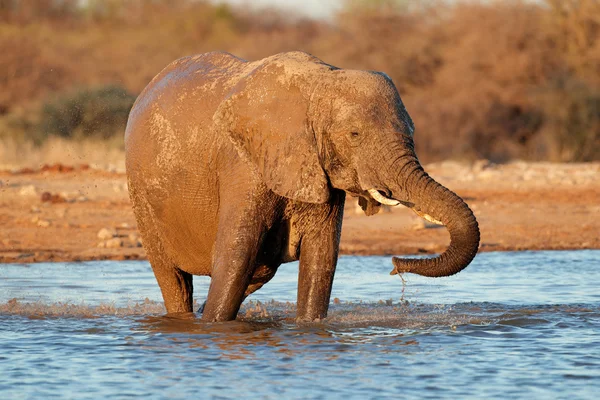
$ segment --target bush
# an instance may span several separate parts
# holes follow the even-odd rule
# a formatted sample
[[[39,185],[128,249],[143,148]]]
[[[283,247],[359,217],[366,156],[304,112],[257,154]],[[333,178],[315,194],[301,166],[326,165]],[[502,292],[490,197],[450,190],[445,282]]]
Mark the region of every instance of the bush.
[[[305,50],[340,68],[370,69],[386,72],[394,81],[418,129],[414,140],[423,163],[448,158],[488,158],[498,162],[517,158],[558,161],[600,160],[600,0],[545,0],[535,1],[343,0],[344,5],[330,21],[304,19],[290,13],[221,5],[205,0],[169,0],[53,1],[0,0],[0,136],[21,137],[41,142],[50,134],[65,137],[93,136],[99,138],[110,136],[122,128],[133,97],[117,86],[81,90],[54,97],[39,111],[35,106],[50,93],[65,93],[66,88],[119,82],[127,91],[138,94],[167,63],[182,56],[217,50],[229,51],[250,61],[283,51]]]
[[[555,161],[577,161],[581,162],[592,161],[600,159],[600,91],[573,77],[562,77],[552,81],[546,86],[539,90],[538,103],[546,116],[543,127],[540,132],[546,141],[546,146],[545,156]]]
[[[43,135],[54,135],[66,138],[82,138],[87,137],[92,138],[107,139],[123,132],[126,124],[129,112],[135,100],[135,96],[118,86],[111,85],[97,88],[84,88],[53,97],[42,106],[37,131]]]

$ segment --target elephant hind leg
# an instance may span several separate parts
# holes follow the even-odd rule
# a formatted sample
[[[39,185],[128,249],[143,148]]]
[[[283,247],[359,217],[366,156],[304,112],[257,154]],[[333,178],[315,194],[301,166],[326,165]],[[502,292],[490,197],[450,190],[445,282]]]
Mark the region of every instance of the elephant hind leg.
[[[148,207],[135,207],[134,203],[134,210],[147,255],[155,276],[160,288],[166,309],[169,314],[174,313],[193,312],[193,282],[192,275],[179,269],[175,263],[168,257],[165,250],[155,224]]]
[[[178,268],[177,265],[168,258],[159,239],[157,239],[157,243],[147,251],[149,260],[155,276],[161,290],[165,306],[168,314],[187,312],[193,312],[193,280],[192,275]]]
[[[165,306],[168,314],[188,312],[193,312],[193,282],[192,275],[179,269],[174,264],[167,262],[155,262],[151,262],[154,273],[161,290]]]

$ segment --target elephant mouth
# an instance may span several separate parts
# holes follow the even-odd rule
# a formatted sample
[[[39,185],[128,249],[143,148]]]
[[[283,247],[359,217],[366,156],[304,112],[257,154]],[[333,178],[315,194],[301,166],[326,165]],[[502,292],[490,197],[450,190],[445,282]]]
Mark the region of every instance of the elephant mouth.
[[[389,197],[381,191],[373,188],[367,190],[370,196],[376,201],[384,205],[392,206],[403,205],[412,210],[416,214],[420,217],[432,223],[440,225],[444,225],[441,221],[422,211],[413,203],[402,201]]]

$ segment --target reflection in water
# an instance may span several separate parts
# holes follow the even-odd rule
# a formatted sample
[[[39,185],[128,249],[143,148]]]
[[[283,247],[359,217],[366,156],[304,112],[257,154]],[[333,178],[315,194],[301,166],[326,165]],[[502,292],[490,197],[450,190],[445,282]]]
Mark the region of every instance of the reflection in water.
[[[331,305],[329,317],[320,323],[298,324],[294,321],[297,267],[283,268],[275,279],[241,308],[238,320],[225,323],[203,323],[194,313],[167,316],[147,263],[32,264],[25,268],[15,265],[0,268],[0,389],[4,398],[77,397],[154,397],[371,398],[401,397],[406,398],[554,398],[558,397],[593,398],[600,387],[600,297],[596,284],[600,279],[600,252],[568,252],[480,254],[473,265],[455,278],[430,280],[408,276],[404,293],[400,280],[388,278],[389,258],[351,257],[341,258],[332,297],[343,299]],[[198,304],[204,299],[207,281],[195,281]]]

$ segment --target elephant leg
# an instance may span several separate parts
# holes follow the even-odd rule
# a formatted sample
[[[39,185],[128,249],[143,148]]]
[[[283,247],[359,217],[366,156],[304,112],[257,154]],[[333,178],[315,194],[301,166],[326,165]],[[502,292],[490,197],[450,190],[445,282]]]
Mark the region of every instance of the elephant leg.
[[[211,281],[206,301],[203,310],[202,320],[210,322],[227,321],[235,319],[245,295],[253,274],[257,255],[263,233],[261,225],[262,219],[253,211],[240,216],[239,207],[219,218],[219,228],[215,244]]]
[[[334,275],[337,263],[344,204],[344,196],[343,193],[330,210],[325,210],[327,217],[323,223],[310,229],[303,237],[300,252],[297,310],[297,321],[315,321],[326,317],[328,309]]]
[[[156,257],[148,257],[152,260],[151,263],[157,281],[161,290],[165,306],[168,314],[187,312],[193,312],[193,288],[192,275],[179,269],[172,263],[165,260],[161,260],[157,262]]]
[[[165,306],[169,314],[174,313],[189,312],[193,312],[193,280],[192,275],[179,269],[176,264],[169,259],[158,235],[153,228],[146,226],[149,224],[143,224],[141,228],[143,234],[144,242],[148,257],[150,263],[157,281],[161,290]]]
[[[242,302],[250,295],[258,290],[274,277],[277,269],[270,266],[264,265],[260,265],[254,272],[251,279],[249,284],[244,294]],[[206,301],[198,308],[198,313],[202,314],[206,305]]]
[[[167,255],[155,223],[150,205],[146,202],[144,198],[132,194],[132,198],[136,199],[133,209],[138,223],[138,227],[143,239],[145,249],[156,279],[160,287],[167,313],[193,312],[193,288],[192,275],[181,270],[177,266]]]

